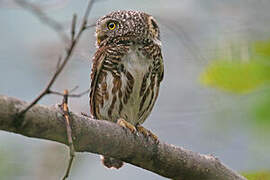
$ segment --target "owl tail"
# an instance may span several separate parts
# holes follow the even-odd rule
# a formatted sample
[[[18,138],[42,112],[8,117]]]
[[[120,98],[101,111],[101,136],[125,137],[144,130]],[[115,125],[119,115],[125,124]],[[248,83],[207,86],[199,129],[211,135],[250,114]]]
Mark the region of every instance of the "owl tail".
[[[101,156],[102,162],[104,165],[105,166],[108,168],[114,168],[118,169],[122,167],[123,166],[123,162],[120,160],[113,158],[105,156]]]

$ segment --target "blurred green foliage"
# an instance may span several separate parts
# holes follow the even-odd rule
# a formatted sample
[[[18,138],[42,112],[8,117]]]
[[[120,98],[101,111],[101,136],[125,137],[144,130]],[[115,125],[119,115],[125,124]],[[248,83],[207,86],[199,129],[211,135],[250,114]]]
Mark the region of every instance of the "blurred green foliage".
[[[270,125],[270,88],[270,40],[266,41],[259,41],[238,45],[233,44],[228,46],[224,50],[227,54],[217,54],[217,58],[212,61],[205,69],[200,76],[200,82],[204,85],[208,87],[212,87],[222,91],[228,92],[236,94],[245,94],[253,92],[262,90],[262,93],[256,93],[256,102],[251,105],[250,116],[260,130],[265,130],[269,133]]]
[[[255,123],[256,127],[258,128],[260,132],[267,133],[269,133],[270,131],[270,109],[269,111],[270,105],[270,92],[265,92],[267,93],[261,93],[263,94],[259,96],[257,100],[252,106],[250,112],[251,117],[256,120]]]
[[[270,84],[270,40],[266,41],[258,41],[251,43],[239,44],[232,43],[226,46],[223,51],[227,54],[218,53],[216,58],[213,59],[205,69],[203,73],[200,76],[200,82],[209,87],[213,87],[225,91],[240,94],[247,93],[251,92],[260,87],[264,85]],[[216,52],[220,52],[219,48]]]
[[[254,50],[255,54],[262,56],[264,56],[268,58],[270,57],[270,40],[266,41],[258,41],[252,44],[252,49]]]
[[[214,87],[218,89],[235,93],[248,93],[270,81],[270,66],[266,66],[262,63],[255,61],[251,60],[247,62],[241,62],[236,60],[232,61],[222,60],[218,60],[214,62],[208,66],[201,76],[201,82],[205,85],[212,87]]]
[[[270,180],[270,172],[256,172],[254,173],[243,173],[243,177],[244,176],[249,180]]]

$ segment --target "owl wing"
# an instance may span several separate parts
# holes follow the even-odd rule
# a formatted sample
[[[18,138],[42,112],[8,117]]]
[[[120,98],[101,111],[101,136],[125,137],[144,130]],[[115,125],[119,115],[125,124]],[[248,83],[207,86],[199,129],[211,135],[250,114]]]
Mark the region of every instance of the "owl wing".
[[[104,72],[102,72],[102,68],[104,67],[105,62],[111,61],[115,60],[119,62],[122,58],[122,57],[126,55],[129,49],[129,45],[119,45],[115,46],[103,46],[98,49],[93,58],[93,62],[91,74],[90,98],[90,111],[94,118],[98,118],[97,116],[99,113],[96,104],[99,99],[101,104],[103,103],[99,86],[100,80],[101,82],[104,77]]]
[[[150,77],[149,76],[150,81],[145,80],[142,86],[145,88],[140,88],[144,90],[140,92],[143,100],[141,101],[140,108],[139,119],[139,124],[143,123],[147,117],[148,117],[152,110],[157,99],[159,93],[160,83],[162,82],[164,75],[164,68],[163,59],[160,47],[155,45],[156,44],[150,44],[149,46],[145,46],[143,50],[143,55],[144,53],[147,57],[152,58],[153,62],[153,64]],[[147,100],[147,96],[148,96],[150,100],[146,101]]]
[[[95,98],[95,92],[99,75],[100,73],[103,62],[106,56],[106,47],[102,47],[98,49],[93,58],[93,61],[91,73],[91,77],[90,94],[90,111],[94,118],[96,118],[95,105],[94,96]]]
[[[164,69],[163,58],[161,54],[160,56],[157,61],[158,61],[158,65],[156,65],[157,70],[158,74],[158,81],[159,83],[163,80],[164,76]]]

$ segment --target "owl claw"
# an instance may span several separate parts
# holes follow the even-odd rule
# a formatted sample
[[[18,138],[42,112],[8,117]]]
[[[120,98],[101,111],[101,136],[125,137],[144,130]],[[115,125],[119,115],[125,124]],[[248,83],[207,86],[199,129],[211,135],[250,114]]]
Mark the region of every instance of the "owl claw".
[[[129,129],[133,134],[136,134],[136,130],[135,126],[121,118],[117,120],[117,124],[121,126],[122,127]]]
[[[85,117],[93,119],[93,116],[88,114],[84,112],[81,112],[81,115]]]
[[[149,130],[148,130],[142,126],[141,125],[137,125],[136,127],[130,123],[121,118],[117,120],[117,124],[124,128],[126,128],[130,130],[133,134],[138,135],[138,133],[142,133],[144,136],[144,137],[148,138],[149,136],[157,145],[159,142],[158,137]]]
[[[153,139],[156,144],[160,143],[159,142],[158,137],[149,130],[140,125],[137,125],[136,127],[139,133],[140,131],[145,137],[149,137]]]

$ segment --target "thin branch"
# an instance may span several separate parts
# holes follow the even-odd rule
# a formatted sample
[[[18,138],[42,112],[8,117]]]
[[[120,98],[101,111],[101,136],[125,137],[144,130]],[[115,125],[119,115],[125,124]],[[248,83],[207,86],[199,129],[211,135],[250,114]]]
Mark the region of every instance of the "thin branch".
[[[73,97],[77,98],[89,93],[90,89],[88,89],[80,93],[76,94],[68,94],[68,97]],[[54,91],[50,91],[50,94],[60,95],[61,96],[65,96],[65,94],[63,93],[58,92]],[[72,92],[72,90],[69,91]]]
[[[84,29],[85,28],[87,24],[87,20],[89,16],[91,10],[93,6],[94,0],[90,0],[88,3],[85,13],[84,12],[83,22],[81,26],[81,29]]]
[[[59,67],[56,71],[49,82],[45,88],[36,99],[34,99],[32,103],[19,113],[19,116],[23,116],[26,112],[36,104],[41,98],[50,93],[50,89],[59,75],[62,71],[65,66],[70,59],[73,53],[73,51],[82,34],[82,33],[86,28],[87,24],[87,20],[92,6],[94,1],[93,0],[89,0],[88,5],[85,12],[82,23],[77,35],[71,42],[70,46],[67,49],[66,54],[62,62],[61,61]],[[39,10],[38,11],[34,11],[38,17],[40,17],[39,13],[43,11]],[[73,15],[73,22],[75,23],[74,17]],[[22,1],[16,0],[17,3],[17,1],[21,2]],[[30,3],[28,3],[24,5],[28,5]],[[47,19],[43,20],[46,22]],[[57,64],[58,64],[60,60],[59,60]],[[30,7],[32,7],[31,4]],[[76,25],[72,26],[75,27],[75,26]]]
[[[64,90],[64,94],[63,98],[62,109],[64,114],[65,120],[66,130],[68,142],[68,144],[70,152],[70,158],[68,166],[65,174],[63,178],[63,180],[66,180],[64,179],[68,178],[71,168],[72,163],[75,156],[75,149],[73,144],[72,135],[72,131],[70,125],[70,115],[68,105],[68,90]]]
[[[167,144],[160,141],[159,145],[150,139],[147,139],[141,134],[136,135],[114,123],[108,121],[96,120],[75,114],[70,111],[70,117],[72,121],[71,127],[74,146],[77,152],[89,152],[96,153],[116,158],[123,161],[148,170],[168,178],[179,180],[229,180],[247,180],[236,172],[232,170],[225,165],[218,159],[210,155],[204,155],[187,150],[183,148]],[[34,106],[25,116],[19,118],[15,115],[26,107],[27,103],[17,99],[5,96],[0,96],[0,129],[5,131],[12,132],[31,137],[39,138],[56,141],[60,143],[68,144],[66,137],[66,128],[64,124],[64,120],[62,115],[57,107],[49,107],[38,105]]]
[[[77,84],[73,89],[69,90],[69,94],[73,92],[79,88],[79,86]]]
[[[91,24],[85,27],[88,29],[96,26],[96,24],[92,23],[94,24]]]
[[[74,14],[72,19],[71,30],[71,41],[74,41],[75,35],[76,26],[77,16],[78,15]]]
[[[62,58],[63,57],[59,56],[56,66],[56,70],[59,69],[62,59]]]

